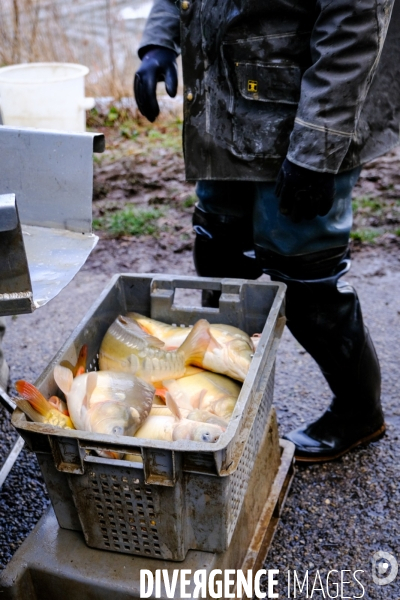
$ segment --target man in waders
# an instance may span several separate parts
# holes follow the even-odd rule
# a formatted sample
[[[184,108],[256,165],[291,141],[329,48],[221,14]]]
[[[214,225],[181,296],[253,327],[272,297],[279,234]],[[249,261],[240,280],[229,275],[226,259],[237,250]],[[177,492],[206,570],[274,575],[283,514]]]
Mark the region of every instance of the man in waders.
[[[351,194],[362,165],[398,144],[400,116],[400,85],[397,66],[400,62],[399,26],[400,2],[393,8],[394,0],[268,0],[155,0],[144,34],[139,53],[142,62],[134,81],[135,97],[141,113],[153,122],[159,113],[156,95],[156,83],[163,80],[170,96],[177,94],[176,56],[182,51],[184,86],[184,150],[187,180],[196,180],[198,201],[193,218],[195,234],[194,261],[199,276],[257,279],[263,272],[287,285],[286,310],[288,329],[317,362],[333,393],[332,403],[319,419],[285,436],[296,444],[296,457],[298,461],[315,462],[334,459],[360,444],[378,439],[386,430],[380,400],[380,369],[373,343],[363,321],[359,300],[355,289],[340,279],[350,269],[349,236],[352,223]],[[203,299],[211,306],[219,301],[215,294]]]

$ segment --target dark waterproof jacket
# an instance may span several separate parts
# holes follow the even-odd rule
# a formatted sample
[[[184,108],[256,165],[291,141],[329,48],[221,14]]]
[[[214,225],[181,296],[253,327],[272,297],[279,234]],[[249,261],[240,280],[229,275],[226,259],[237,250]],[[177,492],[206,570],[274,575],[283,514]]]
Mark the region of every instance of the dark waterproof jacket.
[[[182,53],[184,81],[184,147],[187,179],[235,179],[257,181],[274,180],[286,154],[293,163],[316,171],[336,173],[362,164],[382,154],[398,143],[400,118],[400,0],[395,3],[392,19],[393,0],[240,0],[155,0],[142,40],[141,53],[148,45],[161,45]]]

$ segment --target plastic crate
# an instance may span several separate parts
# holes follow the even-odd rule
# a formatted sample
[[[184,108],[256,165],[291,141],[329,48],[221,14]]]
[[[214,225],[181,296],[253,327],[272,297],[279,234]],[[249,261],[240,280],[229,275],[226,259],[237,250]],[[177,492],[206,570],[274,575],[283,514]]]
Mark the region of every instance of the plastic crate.
[[[192,325],[201,317],[213,323],[227,323],[238,327],[251,334],[262,331],[262,335],[228,427],[218,442],[211,444],[188,441],[171,442],[102,435],[74,430],[61,430],[49,425],[30,422],[20,410],[13,412],[12,423],[37,456],[59,524],[62,528],[82,530],[89,547],[172,560],[183,560],[189,548],[221,553],[228,548],[241,510],[251,472],[267,427],[275,427],[271,418],[275,356],[284,324],[284,284],[227,279],[215,279],[161,275],[128,275],[115,276],[85,318],[35,383],[46,397],[59,392],[53,378],[53,367],[64,360],[74,362],[82,345],[87,343],[90,368],[97,369],[97,353],[102,339],[108,327],[119,314],[135,311],[169,323]],[[218,309],[176,305],[174,300],[176,288],[198,290],[209,289],[222,291]],[[141,453],[143,463],[100,458],[94,450],[106,450],[128,453]],[[279,448],[277,435],[273,434],[269,478],[271,482],[279,464]]]

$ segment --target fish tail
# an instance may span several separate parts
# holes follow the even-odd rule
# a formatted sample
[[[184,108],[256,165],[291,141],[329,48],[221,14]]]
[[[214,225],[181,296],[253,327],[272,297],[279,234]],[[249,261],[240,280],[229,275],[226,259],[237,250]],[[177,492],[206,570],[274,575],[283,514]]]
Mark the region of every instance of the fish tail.
[[[45,398],[37,388],[32,384],[24,380],[18,380],[15,385],[16,388],[20,396],[28,401],[35,410],[44,417],[48,416],[52,408],[51,404]]]
[[[184,352],[185,363],[199,366],[202,366],[204,355],[208,347],[211,338],[209,329],[210,325],[208,321],[204,319],[200,319],[193,327],[190,333],[178,350]]]
[[[35,410],[34,410],[29,401],[22,399],[16,398],[15,401],[19,409],[23,411],[33,422],[45,423],[46,419]]]

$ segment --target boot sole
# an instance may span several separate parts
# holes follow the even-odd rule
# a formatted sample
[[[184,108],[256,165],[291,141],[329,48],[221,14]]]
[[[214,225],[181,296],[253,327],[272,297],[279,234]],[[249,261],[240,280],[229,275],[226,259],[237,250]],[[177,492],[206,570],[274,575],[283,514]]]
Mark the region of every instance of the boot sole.
[[[306,456],[302,455],[298,456],[295,451],[295,459],[296,463],[301,463],[306,464],[327,462],[335,460],[339,458],[360,445],[367,444],[371,442],[376,441],[382,438],[386,430],[386,426],[384,423],[378,430],[368,436],[360,439],[350,446],[334,455],[318,456],[319,457]]]

